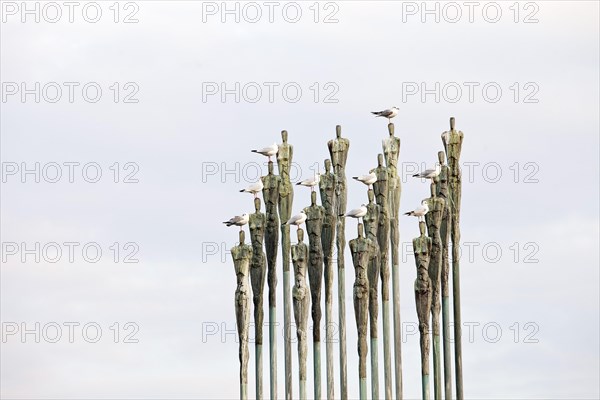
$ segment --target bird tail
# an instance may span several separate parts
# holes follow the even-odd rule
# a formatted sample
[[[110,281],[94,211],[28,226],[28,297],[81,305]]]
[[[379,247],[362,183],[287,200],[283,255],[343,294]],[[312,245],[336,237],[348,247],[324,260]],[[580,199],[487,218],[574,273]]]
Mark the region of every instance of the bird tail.
[[[231,223],[229,221],[226,221],[222,223],[229,227],[230,225],[231,227]]]
[[[254,149],[250,151],[256,153],[259,151],[255,149]]]
[[[357,176],[352,177],[353,179],[358,180],[359,177]]]
[[[409,212],[404,213],[404,215],[412,216],[413,215],[413,211]]]
[[[296,185],[301,185],[302,183],[301,182],[297,182]]]
[[[416,173],[418,174],[411,175],[414,177],[420,177],[420,174]]]
[[[245,192],[246,190],[247,189],[242,189],[238,192]]]
[[[379,112],[370,112],[374,115],[379,116]]]

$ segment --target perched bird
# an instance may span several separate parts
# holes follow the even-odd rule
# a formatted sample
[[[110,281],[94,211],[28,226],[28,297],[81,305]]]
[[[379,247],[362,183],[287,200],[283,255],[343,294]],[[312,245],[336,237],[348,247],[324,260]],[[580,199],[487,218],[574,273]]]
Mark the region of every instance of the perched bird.
[[[299,212],[301,213],[291,217],[284,225],[295,225],[299,230],[299,226],[306,221],[307,217],[307,216],[304,211],[305,210],[303,210]]]
[[[242,230],[242,226],[247,224],[249,220],[249,216],[246,212],[240,216],[235,216],[230,219],[230,220],[223,222],[225,225],[229,227],[233,225],[238,226],[240,227],[240,231]]]
[[[360,218],[364,217],[367,213],[367,209],[366,205],[362,204],[360,208],[353,209],[349,211],[344,215],[345,217]]]
[[[389,123],[392,117],[393,118],[398,115],[399,109],[396,107],[392,107],[391,109],[387,109],[382,111],[371,112],[378,117],[383,117],[388,118]]]
[[[258,193],[262,191],[264,187],[262,180],[259,180],[259,181],[250,185],[245,189],[240,190],[240,192],[250,193],[254,195],[254,198],[256,198]]]
[[[370,172],[370,173],[366,175],[352,177],[356,180],[363,183],[371,188],[371,185],[377,181],[377,176],[375,172]]]
[[[314,192],[314,187],[318,185],[320,180],[320,173],[316,173],[313,178],[306,179],[299,182],[295,185],[300,185],[308,187],[310,187],[312,192],[313,190]]]
[[[432,181],[440,174],[441,170],[441,166],[437,163],[434,169],[426,169],[426,170],[419,173],[413,175],[413,177],[432,179]]]
[[[254,149],[250,151],[256,153],[257,153],[268,157],[270,162],[271,161],[271,157],[277,154],[279,148],[277,144],[273,142],[273,145],[265,147],[261,149]]]
[[[418,217],[419,222],[420,221],[424,220],[424,216],[426,215],[429,210],[428,204],[427,200],[423,200],[420,206],[413,211],[407,212],[403,215],[414,216]]]

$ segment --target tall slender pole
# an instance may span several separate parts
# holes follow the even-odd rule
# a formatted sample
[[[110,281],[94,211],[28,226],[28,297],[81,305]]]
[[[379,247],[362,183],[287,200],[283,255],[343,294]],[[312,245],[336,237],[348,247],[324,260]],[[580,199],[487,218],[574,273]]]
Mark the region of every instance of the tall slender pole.
[[[270,399],[277,400],[277,345],[276,328],[277,324],[276,317],[276,288],[277,284],[276,265],[277,252],[279,236],[279,219],[277,211],[277,206],[279,199],[279,188],[281,178],[273,173],[273,161],[268,161],[268,174],[261,178],[264,186],[263,191],[263,198],[265,203],[267,222],[265,234],[265,244],[267,260],[267,275],[269,315],[269,355],[270,377]]]
[[[431,282],[432,303],[431,305],[433,340],[434,392],[434,399],[440,400],[442,396],[441,369],[440,338],[440,322],[441,296],[442,249],[440,230],[445,207],[445,203],[444,199],[436,196],[436,184],[432,181],[430,187],[431,196],[428,200],[429,211],[425,216],[428,234],[432,241],[432,246],[430,260],[428,269]]]
[[[252,248],[252,257],[250,265],[250,273],[253,296],[254,310],[255,336],[255,361],[256,399],[261,400],[263,397],[263,364],[262,360],[263,326],[264,315],[263,306],[263,296],[266,274],[266,257],[263,248],[263,240],[266,227],[266,216],[260,211],[261,203],[261,198],[254,198],[255,212],[249,216],[249,223]]]
[[[415,299],[419,323],[421,358],[422,396],[423,400],[429,400],[430,396],[429,389],[429,352],[430,354],[429,324],[431,312],[432,292],[432,284],[428,270],[432,245],[432,240],[425,233],[425,222],[420,221],[419,224],[420,236],[413,240],[413,248],[417,270],[417,277],[414,284]]]
[[[325,171],[320,177],[319,186],[321,203],[325,210],[325,214],[321,238],[322,242],[324,262],[325,309],[326,334],[325,339],[326,353],[327,400],[334,400],[334,342],[333,335],[334,331],[333,314],[333,247],[336,221],[335,214],[335,176],[331,171],[331,160],[326,159],[324,163]]]
[[[380,268],[381,286],[383,329],[384,373],[385,400],[392,400],[392,388],[393,378],[391,370],[390,318],[389,315],[389,281],[390,277],[389,256],[388,252],[390,239],[389,204],[388,197],[389,192],[388,183],[388,171],[384,164],[384,158],[383,154],[378,154],[378,166],[372,170],[377,176],[377,180],[373,185],[377,203],[380,207],[379,226],[377,232],[377,238],[380,254]]]
[[[289,225],[282,224],[281,228],[282,238],[283,278],[284,322],[284,360],[285,382],[285,396],[286,400],[292,400],[292,378],[291,323],[290,273],[290,229]],[[281,133],[283,143],[279,144],[277,156],[278,168],[280,177],[279,198],[278,200],[280,219],[283,222],[290,220],[293,200],[293,188],[290,181],[289,173],[293,155],[293,146],[287,143],[288,133],[284,129]]]
[[[442,134],[442,139],[446,152],[447,160],[450,171],[450,203],[452,218],[451,230],[452,250],[453,303],[454,319],[454,336],[455,358],[456,382],[456,396],[458,400],[463,400],[462,357],[461,327],[460,290],[460,265],[459,261],[460,231],[461,176],[461,172],[459,162],[463,139],[463,132],[455,130],[455,120],[452,116],[450,119],[450,131],[447,131]]]
[[[400,400],[403,396],[402,391],[402,368],[401,345],[400,291],[399,286],[399,222],[398,218],[400,202],[401,188],[401,181],[398,175],[397,167],[400,148],[400,139],[394,136],[394,125],[391,123],[388,124],[389,137],[383,141],[383,148],[389,175],[389,198],[391,251],[392,257],[392,287],[393,309],[394,341],[395,367],[395,381],[396,399]]]
[[[345,219],[343,216],[346,212],[347,198],[345,168],[350,144],[349,140],[341,137],[341,125],[336,125],[336,139],[328,141],[328,146],[336,178],[335,199],[336,197],[335,206],[337,218],[336,227],[336,241],[338,272],[338,302],[339,316],[338,320],[339,332],[340,379],[340,399],[345,400],[348,398],[347,387],[347,368],[346,335],[345,298],[345,268],[344,261],[345,239]]]
[[[441,171],[436,181],[437,187],[437,195],[445,200],[445,205],[440,230],[440,234],[442,242],[442,266],[441,281],[442,303],[442,326],[443,348],[444,380],[444,393],[446,399],[452,399],[452,367],[450,333],[450,320],[449,307],[450,303],[449,292],[449,266],[448,249],[450,234],[451,219],[449,195],[448,190],[449,168],[445,162],[445,154],[443,150],[438,153],[438,161],[441,166]]]

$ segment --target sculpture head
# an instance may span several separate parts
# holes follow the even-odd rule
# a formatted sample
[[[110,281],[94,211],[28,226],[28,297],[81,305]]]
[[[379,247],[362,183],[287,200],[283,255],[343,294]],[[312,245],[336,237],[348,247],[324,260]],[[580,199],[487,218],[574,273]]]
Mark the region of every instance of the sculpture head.
[[[452,117],[450,119],[450,130],[453,131],[455,130],[455,119],[456,118]]]
[[[425,236],[426,226],[425,222],[421,221],[419,223],[419,228],[421,236]]]
[[[364,227],[362,223],[359,223],[357,227],[357,233],[359,238],[365,237],[364,236]]]
[[[382,167],[384,164],[384,158],[383,154],[379,153],[381,154],[378,154],[378,167]]]
[[[445,152],[443,151],[439,151],[438,154],[438,159],[439,165],[444,165],[445,157]]]
[[[281,134],[282,140],[284,144],[287,144],[288,136],[288,132],[286,130],[282,130]]]
[[[261,199],[257,197],[254,200],[255,211],[256,213],[260,212],[261,206]]]
[[[298,243],[302,243],[303,241],[304,236],[304,232],[300,227],[297,231],[297,235]]]
[[[436,183],[434,182],[433,181],[430,185],[430,192],[431,198],[435,198],[436,196]]]
[[[271,175],[273,174],[273,163],[274,162],[270,161],[268,163],[268,174]]]
[[[394,125],[393,123],[389,123],[388,126],[389,136],[392,137],[394,136]]]
[[[336,138],[339,139],[341,138],[341,125],[336,125]]]
[[[331,167],[331,160],[329,159],[325,159],[324,163],[325,173],[328,174],[330,173]]]
[[[244,230],[240,230],[239,233],[239,244],[242,245],[244,244],[245,240],[245,232]]]
[[[374,201],[374,193],[373,189],[369,189],[368,192],[368,197],[369,203],[373,203]]]
[[[311,191],[311,206],[315,206],[316,204],[316,191]]]

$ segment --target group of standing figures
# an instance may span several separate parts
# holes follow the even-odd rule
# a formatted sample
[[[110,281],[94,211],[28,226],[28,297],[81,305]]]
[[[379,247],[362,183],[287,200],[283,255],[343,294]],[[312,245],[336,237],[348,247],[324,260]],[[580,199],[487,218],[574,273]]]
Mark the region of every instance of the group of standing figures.
[[[349,140],[341,136],[341,128],[338,124],[335,138],[327,143],[330,156],[324,163],[324,172],[316,179],[322,205],[317,204],[317,192],[311,187],[311,204],[302,210],[308,236],[308,245],[304,241],[305,231],[297,224],[297,243],[291,246],[289,225],[294,193],[289,174],[293,156],[293,146],[287,143],[287,131],[282,131],[282,142],[269,155],[268,174],[262,177],[254,194],[255,213],[230,220],[228,225],[249,225],[251,245],[245,244],[245,232],[240,228],[239,243],[231,249],[237,280],[235,300],[236,321],[239,339],[240,381],[240,399],[247,399],[251,294],[254,308],[256,399],[263,399],[263,296],[265,280],[268,287],[270,398],[277,399],[277,370],[276,302],[278,249],[281,243],[283,266],[285,397],[292,400],[292,314],[295,322],[298,355],[299,399],[306,399],[309,314],[312,320],[314,399],[321,399],[321,294],[324,282],[325,289],[326,398],[348,399],[347,374],[345,296],[345,218],[347,202],[347,184],[345,170],[350,144]],[[401,325],[400,319],[399,266],[399,234],[398,223],[401,189],[401,181],[398,171],[400,140],[394,133],[394,124],[388,123],[389,136],[383,140],[383,152],[377,156],[377,166],[370,172],[378,177],[367,192],[366,213],[357,226],[357,237],[349,242],[355,273],[353,299],[358,339],[360,399],[367,399],[367,356],[370,348],[371,398],[402,399]],[[421,235],[413,240],[417,277],[414,287],[421,341],[423,398],[429,398],[430,315],[432,324],[435,399],[441,399],[440,308],[442,317],[445,398],[451,398],[451,352],[449,334],[449,271],[448,240],[452,238],[452,268],[455,350],[456,398],[462,399],[462,375],[460,337],[460,300],[458,255],[460,202],[460,178],[459,159],[463,134],[455,130],[453,117],[450,131],[441,134],[445,152],[438,153],[442,172],[432,181],[428,212],[419,224]],[[339,350],[339,396],[334,394],[334,335],[336,323],[333,313],[334,279],[334,260],[337,265],[338,312],[337,327]],[[378,343],[378,321],[380,304],[383,322],[384,390],[379,392]],[[261,190],[266,212],[262,212],[257,192]],[[279,175],[274,174],[272,155],[276,155]],[[390,277],[392,282],[392,321],[390,321]],[[293,288],[289,284],[292,272]]]

